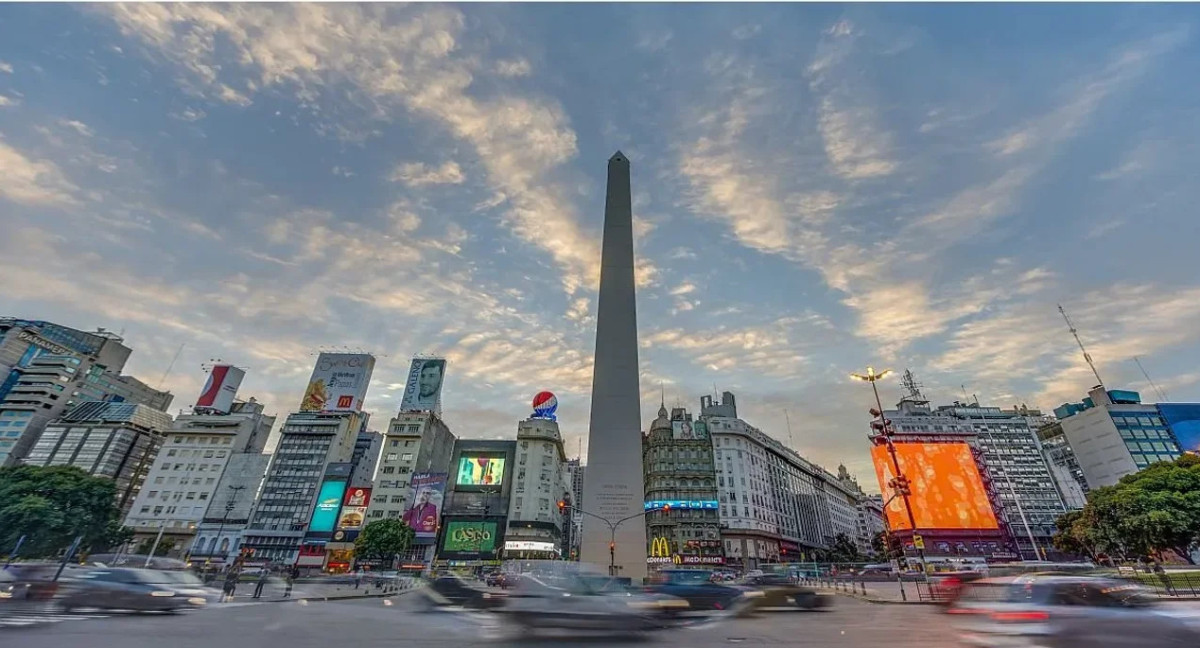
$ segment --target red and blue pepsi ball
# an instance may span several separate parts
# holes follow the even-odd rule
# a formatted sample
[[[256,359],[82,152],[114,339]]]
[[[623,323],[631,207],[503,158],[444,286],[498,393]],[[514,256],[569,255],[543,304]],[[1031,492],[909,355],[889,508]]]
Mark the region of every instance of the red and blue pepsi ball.
[[[555,413],[557,409],[558,403],[556,396],[552,392],[546,391],[542,391],[535,395],[532,402],[532,406],[534,411],[534,417],[555,420]]]

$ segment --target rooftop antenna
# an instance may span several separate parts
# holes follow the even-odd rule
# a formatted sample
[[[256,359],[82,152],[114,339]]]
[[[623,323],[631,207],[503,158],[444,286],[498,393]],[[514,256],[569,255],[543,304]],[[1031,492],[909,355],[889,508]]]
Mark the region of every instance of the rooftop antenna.
[[[792,431],[790,425],[790,418],[788,410],[784,408],[785,420],[788,434],[789,444],[790,447],[794,447],[794,443],[792,435]]]
[[[901,384],[908,392],[909,399],[918,402],[928,402],[919,389],[924,385],[919,383],[912,372],[907,368],[902,375]]]
[[[1081,340],[1075,327],[1061,304],[1059,304],[1058,308],[1068,326],[1070,332],[1073,336],[1083,354],[1085,360],[1093,372],[1100,387],[1106,389],[1100,376],[1090,355],[1086,350]]]
[[[164,373],[160,379],[157,388],[161,390],[166,380],[169,376],[176,362],[180,356],[184,348],[185,344],[181,344],[177,350]]]
[[[1133,359],[1143,374],[1147,381],[1155,391],[1159,398],[1164,402],[1169,402],[1169,398],[1167,396],[1153,381],[1145,369],[1137,356],[1134,356]]]
[[[965,384],[960,384],[960,389],[962,390],[964,398],[963,403],[964,405],[969,404],[970,400],[969,396],[965,388]]]

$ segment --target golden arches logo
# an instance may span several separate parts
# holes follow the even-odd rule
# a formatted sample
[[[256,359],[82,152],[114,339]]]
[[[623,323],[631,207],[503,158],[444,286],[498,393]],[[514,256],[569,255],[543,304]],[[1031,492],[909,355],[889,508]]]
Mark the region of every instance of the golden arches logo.
[[[669,558],[671,555],[671,551],[670,544],[667,538],[663,537],[656,537],[651,542],[650,556],[656,558]]]

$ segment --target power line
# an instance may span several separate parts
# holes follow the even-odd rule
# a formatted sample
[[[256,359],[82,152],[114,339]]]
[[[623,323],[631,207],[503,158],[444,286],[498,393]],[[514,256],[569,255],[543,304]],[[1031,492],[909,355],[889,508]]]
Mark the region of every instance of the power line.
[[[1133,359],[1143,374],[1147,381],[1154,390],[1162,402],[1169,402],[1169,398],[1167,396],[1153,381],[1145,369],[1137,356],[1134,356]]]

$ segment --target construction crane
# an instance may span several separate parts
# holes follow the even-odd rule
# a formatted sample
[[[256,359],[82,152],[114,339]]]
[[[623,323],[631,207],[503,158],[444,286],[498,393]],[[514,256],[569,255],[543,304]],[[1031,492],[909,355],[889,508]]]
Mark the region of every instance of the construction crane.
[[[1097,380],[1099,386],[1104,389],[1104,384],[1090,355],[1087,351],[1079,336],[1075,327],[1061,304],[1059,304],[1058,308],[1068,326],[1070,332],[1073,336],[1083,354],[1085,360],[1091,369]]]

